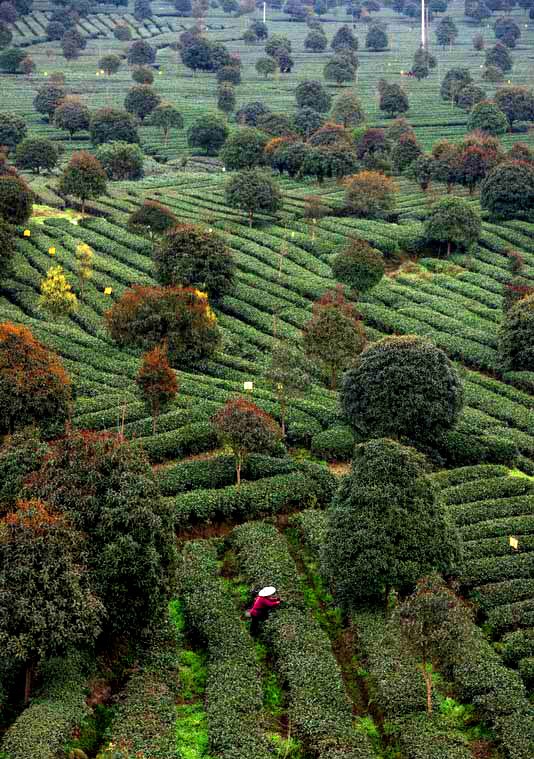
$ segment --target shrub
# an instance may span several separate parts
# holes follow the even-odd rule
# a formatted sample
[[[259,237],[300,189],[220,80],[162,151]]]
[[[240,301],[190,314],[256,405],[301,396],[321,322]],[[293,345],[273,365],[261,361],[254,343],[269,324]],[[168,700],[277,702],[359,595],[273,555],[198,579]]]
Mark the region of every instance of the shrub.
[[[34,195],[25,181],[17,176],[4,175],[0,176],[0,219],[9,224],[23,224],[27,222],[32,212]]]
[[[224,144],[228,136],[229,132],[227,125],[219,116],[212,114],[207,114],[196,119],[189,128],[187,134],[188,145],[193,148],[199,148],[205,150],[207,155],[215,155],[221,148]]]
[[[122,142],[135,143],[139,143],[139,137],[131,115],[125,111],[119,109],[107,108],[103,108],[92,114],[90,124],[90,134],[93,145],[97,146],[106,142],[118,141]]]
[[[235,175],[225,186],[225,201],[230,207],[242,209],[248,214],[249,226],[252,226],[255,212],[274,214],[283,206],[282,196],[278,187],[269,174],[257,168],[244,170]]]
[[[120,68],[121,64],[121,60],[118,55],[109,54],[104,56],[99,60],[98,64],[99,68],[103,70],[108,76],[117,73]]]
[[[469,249],[478,239],[481,233],[481,222],[480,215],[466,200],[459,198],[449,197],[438,200],[433,206],[425,223],[425,235],[430,242],[435,241],[447,243],[447,256],[450,255],[452,243]]]
[[[154,64],[156,57],[156,49],[144,40],[137,40],[131,44],[128,49],[127,59],[129,65],[141,65]]]
[[[140,84],[133,87],[127,93],[124,103],[125,111],[135,114],[139,118],[141,122],[160,104],[161,98],[149,85]]]
[[[34,109],[44,115],[51,121],[53,113],[66,96],[66,92],[64,88],[53,84],[49,85],[44,85],[39,88],[33,102]]]
[[[500,358],[503,368],[507,371],[534,371],[534,293],[516,302],[506,313],[500,335]]]
[[[145,287],[137,285],[126,291],[122,296],[105,315],[106,325],[113,340],[120,346],[133,346],[150,349],[164,341],[167,343],[171,365],[183,364],[190,365],[202,358],[209,357],[218,346],[219,334],[215,316],[209,306],[207,296],[203,293],[192,288],[172,287]]]
[[[167,234],[156,248],[154,258],[157,280],[164,285],[182,285],[195,287],[207,292],[210,299],[216,303],[233,290],[235,266],[233,256],[221,238],[216,234],[191,224],[182,224],[176,226]]]
[[[409,336],[384,338],[365,349],[357,361],[356,367],[345,372],[341,393],[341,404],[351,426],[362,435],[374,437],[388,435],[396,437],[405,436],[413,440],[432,442],[435,436],[453,426],[457,420],[463,404],[463,387],[458,373],[443,351],[424,338]]]
[[[143,65],[134,67],[132,74],[132,78],[137,84],[142,85],[151,85],[154,80],[154,73],[152,68],[148,66],[141,66]]]
[[[40,439],[38,428],[26,427],[6,438],[0,450],[0,513],[14,509],[16,502],[21,498],[25,479],[33,471],[39,468],[46,453],[47,447]]]
[[[77,98],[70,96],[63,99],[54,112],[54,125],[58,128],[69,132],[71,139],[76,132],[88,130],[90,125],[90,109]]]
[[[27,129],[25,121],[18,114],[3,111],[0,115],[0,144],[1,148],[10,150],[15,148],[26,136]]]
[[[355,175],[348,180],[345,198],[348,210],[356,216],[367,218],[382,218],[395,208],[395,194],[399,191],[396,183],[390,178],[378,172],[372,171],[363,171]]]
[[[121,181],[126,180],[136,180],[143,177],[143,154],[140,148],[137,144],[132,144],[125,142],[115,141],[103,144],[96,150],[95,156],[102,166],[108,178],[108,179]]]
[[[324,87],[319,81],[313,80],[306,80],[299,83],[295,91],[295,97],[298,108],[309,107],[320,113],[326,112],[330,110],[331,102],[331,97],[326,91]]]
[[[346,610],[352,609],[362,601],[388,596],[391,586],[401,590],[410,589],[418,578],[431,571],[450,572],[459,559],[459,542],[457,533],[448,523],[438,488],[426,475],[426,460],[414,450],[387,439],[376,439],[355,447],[352,471],[342,482],[329,513],[328,530],[321,557],[322,569],[339,604]]]
[[[531,214],[534,203],[534,166],[521,162],[514,161],[500,164],[491,171],[481,184],[480,195],[481,207],[495,215],[506,219],[520,217]]]
[[[349,239],[348,244],[332,261],[332,269],[335,279],[346,284],[358,293],[366,292],[378,284],[382,278],[385,270],[383,256],[379,251],[371,247],[368,242],[362,239],[353,237]]]
[[[332,427],[313,436],[311,443],[311,449],[313,454],[318,457],[330,461],[348,461],[352,458],[355,442],[354,434],[350,428],[346,426]]]
[[[235,121],[242,126],[256,127],[259,118],[270,114],[270,110],[262,102],[252,102],[243,106],[235,115]]]
[[[221,151],[220,156],[227,170],[238,170],[250,168],[260,165],[265,161],[263,156],[265,147],[268,141],[268,137],[262,132],[253,128],[245,127],[237,130],[231,134]]]

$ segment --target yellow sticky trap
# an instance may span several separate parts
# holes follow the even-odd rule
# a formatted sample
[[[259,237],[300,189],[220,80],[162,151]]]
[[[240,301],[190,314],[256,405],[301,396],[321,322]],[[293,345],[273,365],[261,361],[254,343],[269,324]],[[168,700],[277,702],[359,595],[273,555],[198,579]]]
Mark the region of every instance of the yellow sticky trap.
[[[519,546],[519,542],[517,538],[510,535],[509,539],[509,543],[510,547],[514,550],[518,550]]]
[[[26,237],[30,237],[31,235],[31,231],[29,229],[25,229],[23,233],[23,236]]]
[[[250,392],[252,392],[253,388],[253,382],[251,381],[245,381],[244,384],[244,390]]]
[[[56,249],[54,246],[50,246],[52,247],[49,247],[48,252],[51,256],[54,256],[56,253]]]
[[[112,287],[109,287],[109,286],[104,289],[104,295],[108,296],[112,294]]]

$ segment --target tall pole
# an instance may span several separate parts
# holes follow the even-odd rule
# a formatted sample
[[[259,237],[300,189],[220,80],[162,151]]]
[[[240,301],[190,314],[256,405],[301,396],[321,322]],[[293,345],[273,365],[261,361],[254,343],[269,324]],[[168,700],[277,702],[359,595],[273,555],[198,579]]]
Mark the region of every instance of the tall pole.
[[[425,0],[421,0],[421,47],[425,49],[426,47],[426,36],[425,13]]]
[[[266,2],[264,2],[263,5],[263,22],[265,25],[266,21]]]

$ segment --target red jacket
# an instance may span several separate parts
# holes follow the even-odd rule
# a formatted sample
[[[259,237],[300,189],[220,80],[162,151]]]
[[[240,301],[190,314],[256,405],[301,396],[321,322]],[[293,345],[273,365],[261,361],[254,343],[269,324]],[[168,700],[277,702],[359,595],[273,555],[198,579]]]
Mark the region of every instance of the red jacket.
[[[272,600],[267,597],[263,597],[257,596],[255,600],[253,605],[250,610],[250,615],[255,617],[258,616],[263,616],[267,613],[269,609],[276,606],[280,604],[280,599]]]

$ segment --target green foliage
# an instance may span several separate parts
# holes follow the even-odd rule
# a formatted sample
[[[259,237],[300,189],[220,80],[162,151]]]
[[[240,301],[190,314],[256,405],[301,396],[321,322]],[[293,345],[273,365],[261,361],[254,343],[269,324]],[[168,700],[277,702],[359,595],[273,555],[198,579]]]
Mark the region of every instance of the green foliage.
[[[132,72],[132,78],[137,84],[144,85],[151,85],[154,81],[154,71],[152,67],[140,65],[141,66],[135,66]]]
[[[534,207],[534,167],[523,162],[505,162],[494,168],[482,182],[480,190],[480,201],[481,207],[497,217],[508,219],[527,216],[529,218]]]
[[[120,181],[129,180],[136,180],[142,178],[144,173],[143,168],[144,158],[143,153],[139,145],[120,141],[115,141],[101,144],[95,152],[95,157],[100,163],[106,174],[108,179]]]
[[[40,113],[44,115],[51,121],[55,110],[61,102],[66,97],[66,92],[64,88],[53,84],[48,85],[44,85],[39,88],[33,102],[34,108]]]
[[[154,64],[156,57],[156,49],[144,40],[136,40],[129,46],[128,51],[127,58],[129,66],[136,65],[143,65]]]
[[[433,206],[425,223],[425,234],[428,241],[447,242],[447,256],[451,250],[451,243],[469,249],[478,239],[481,233],[481,222],[480,215],[465,199],[450,197],[439,199]]]
[[[534,371],[534,293],[520,300],[506,312],[500,335],[500,356],[502,367],[507,371]]]
[[[354,215],[365,218],[382,218],[395,208],[395,196],[398,191],[398,187],[392,179],[377,171],[361,171],[350,178],[347,183],[345,196],[347,207]]]
[[[82,212],[84,212],[84,205],[86,200],[98,197],[105,192],[106,186],[106,175],[102,166],[98,160],[87,151],[74,152],[68,165],[64,170],[59,183],[59,190],[66,195],[72,195],[78,198],[82,201]]]
[[[17,145],[15,161],[17,168],[39,173],[42,170],[49,172],[57,165],[59,158],[59,149],[53,141],[43,138],[26,138]]]
[[[91,141],[95,147],[105,142],[118,141],[132,143],[139,143],[139,137],[131,115],[123,110],[105,107],[91,114],[90,129]]]
[[[265,371],[265,378],[274,390],[279,402],[282,433],[285,437],[285,424],[288,400],[303,395],[309,388],[311,380],[308,367],[303,359],[302,355],[284,343],[278,343],[273,349],[270,362]]]
[[[497,105],[506,116],[511,127],[517,121],[522,121],[527,122],[534,121],[534,93],[526,87],[500,87],[495,94],[495,101]]]
[[[33,471],[39,468],[46,452],[46,445],[40,441],[39,433],[36,428],[28,427],[6,438],[0,450],[0,512],[8,511],[13,509],[17,500],[21,497],[25,478]]]
[[[358,293],[366,292],[376,286],[382,278],[385,271],[384,260],[382,254],[363,239],[353,237],[348,242],[347,246],[332,259],[332,271],[336,280],[345,284]]]
[[[320,113],[329,111],[331,106],[331,97],[326,91],[324,87],[319,81],[313,80],[305,80],[300,82],[295,91],[295,97],[298,108],[309,107]]]
[[[27,130],[26,123],[19,115],[9,112],[2,112],[0,115],[0,146],[9,150],[13,149],[25,138]]]
[[[220,156],[227,170],[236,170],[249,169],[264,163],[264,150],[269,138],[262,132],[257,129],[246,127],[242,127],[231,134],[221,151]]]
[[[228,138],[229,131],[227,126],[223,120],[217,115],[208,113],[197,118],[189,128],[187,132],[188,145],[193,148],[199,148],[205,150],[207,155],[216,155]]]
[[[225,197],[227,205],[247,211],[249,221],[249,225],[252,226],[254,215],[259,212],[269,214],[275,214],[282,206],[282,196],[277,184],[273,180],[269,174],[257,168],[241,171],[228,181],[225,187]]]
[[[485,100],[476,104],[470,114],[468,120],[468,130],[480,130],[494,136],[500,135],[505,133],[509,127],[509,123],[505,115],[495,103]]]
[[[118,55],[109,54],[104,56],[100,59],[98,63],[98,67],[103,70],[109,76],[113,74],[117,73],[120,68],[121,64],[121,60]]]
[[[82,103],[79,99],[72,96],[68,96],[63,99],[54,112],[54,126],[69,132],[71,139],[76,132],[88,130],[90,123],[90,112],[88,107]]]
[[[356,51],[358,48],[358,40],[353,33],[348,25],[346,24],[338,28],[331,41],[331,48],[336,51],[343,49],[347,49]]]
[[[454,426],[463,405],[463,386],[457,371],[443,351],[424,338],[409,336],[385,338],[370,345],[361,355],[355,367],[346,372],[341,391],[341,402],[344,412],[352,427],[361,434],[374,437],[388,435],[419,441],[432,441],[436,435]]]
[[[231,292],[234,286],[235,265],[233,256],[221,238],[210,230],[208,231],[198,226],[187,224],[176,225],[161,241],[154,251],[154,260],[157,280],[164,285],[181,285],[195,287],[207,293],[211,301],[218,302]]]
[[[0,71],[9,74],[16,74],[21,73],[21,63],[26,57],[27,53],[20,48],[13,47],[0,51]]]
[[[148,85],[144,84],[140,84],[131,88],[128,92],[125,98],[124,105],[126,111],[135,115],[139,118],[141,122],[160,104],[161,100],[160,96]]]
[[[26,708],[6,733],[0,746],[10,759],[26,759],[29,755],[37,759],[54,759],[63,748],[66,736],[77,727],[88,713],[88,708],[85,702],[88,667],[82,656],[78,654],[71,654],[63,659],[53,659],[40,667],[44,685],[38,699]]]
[[[472,84],[472,79],[468,69],[462,67],[458,67],[448,70],[440,86],[440,94],[443,100],[447,100],[455,102],[456,98],[462,89],[467,86]]]
[[[323,572],[339,604],[346,610],[356,607],[362,600],[381,598],[390,587],[405,589],[412,587],[419,577],[432,570],[450,572],[459,560],[459,542],[457,534],[448,523],[438,489],[425,474],[426,463],[423,457],[414,450],[388,439],[378,439],[356,446],[351,474],[343,480],[329,512],[329,525],[322,553]]]
[[[392,118],[409,110],[409,103],[407,95],[400,85],[394,83],[385,85],[381,90],[379,104],[380,110],[384,111],[388,116]]]
[[[154,475],[144,455],[120,436],[103,433],[72,432],[51,446],[46,460],[29,485],[30,496],[42,498],[56,511],[64,515],[74,527],[85,535],[85,562],[89,571],[91,584],[106,610],[105,631],[139,637],[160,620],[172,585],[175,556],[173,525],[169,509],[159,496]]]
[[[182,115],[170,103],[162,103],[153,109],[146,123],[160,128],[163,132],[165,145],[167,142],[169,133],[171,129],[183,129],[184,124]]]
[[[495,66],[505,73],[509,73],[513,67],[513,63],[512,58],[506,46],[499,42],[492,48],[486,50],[486,67]]]
[[[265,57],[257,59],[255,66],[256,72],[266,79],[271,75],[275,73],[277,66],[275,59],[270,57]]]
[[[379,52],[387,49],[389,44],[388,36],[382,27],[376,24],[370,26],[366,36],[366,49],[367,49],[373,52]]]
[[[365,121],[365,114],[359,100],[351,93],[342,93],[335,99],[332,111],[332,117],[338,123],[342,123],[345,128],[357,126],[361,124]]]
[[[350,461],[352,458],[355,442],[354,434],[350,428],[346,426],[336,426],[323,431],[313,436],[311,444],[312,453],[319,458],[334,462],[345,461]]]
[[[156,201],[149,200],[145,200],[130,216],[128,220],[128,227],[136,232],[143,231],[147,231],[153,241],[155,237],[163,234],[178,224],[178,219],[167,207]]]

